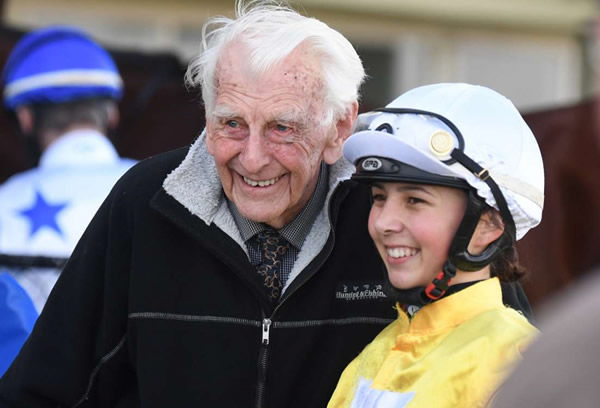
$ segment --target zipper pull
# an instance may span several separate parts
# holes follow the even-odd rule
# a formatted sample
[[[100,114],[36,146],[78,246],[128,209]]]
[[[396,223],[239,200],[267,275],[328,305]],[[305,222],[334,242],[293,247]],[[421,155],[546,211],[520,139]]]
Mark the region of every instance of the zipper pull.
[[[270,326],[272,322],[269,318],[265,318],[263,319],[262,330],[262,344],[264,345],[268,345],[269,343],[269,338]]]

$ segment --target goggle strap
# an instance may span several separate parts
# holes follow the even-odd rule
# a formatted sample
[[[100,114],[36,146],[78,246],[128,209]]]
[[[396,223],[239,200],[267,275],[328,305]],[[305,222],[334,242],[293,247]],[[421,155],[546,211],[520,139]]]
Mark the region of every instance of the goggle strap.
[[[511,236],[514,240],[515,234],[515,228],[514,221],[510,212],[506,201],[499,187],[490,175],[487,169],[485,169],[468,156],[462,151],[458,149],[454,149],[451,153],[451,157],[453,158],[462,165],[483,181],[488,185],[496,202],[505,225],[505,229],[507,229]]]

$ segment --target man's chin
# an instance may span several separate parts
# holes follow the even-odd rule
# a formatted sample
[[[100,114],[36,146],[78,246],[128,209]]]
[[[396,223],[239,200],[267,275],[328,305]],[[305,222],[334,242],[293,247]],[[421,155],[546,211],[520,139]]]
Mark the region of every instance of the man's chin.
[[[252,221],[262,223],[278,228],[277,225],[281,224],[283,217],[282,215],[283,211],[279,211],[273,207],[273,201],[268,202],[251,202],[246,200],[242,203],[236,203],[237,208],[244,217]]]

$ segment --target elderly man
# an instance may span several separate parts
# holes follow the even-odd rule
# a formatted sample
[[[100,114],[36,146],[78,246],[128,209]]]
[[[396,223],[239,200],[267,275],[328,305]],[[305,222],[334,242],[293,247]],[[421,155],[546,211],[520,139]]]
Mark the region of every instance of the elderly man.
[[[187,83],[202,86],[207,121],[206,132],[188,149],[170,152],[141,163],[118,182],[80,241],[54,289],[26,345],[0,382],[0,406],[125,406],[324,407],[343,368],[396,314],[381,289],[381,267],[362,223],[354,222],[367,216],[368,196],[347,180],[353,168],[340,159],[342,142],[350,133],[356,116],[358,89],[364,74],[359,58],[347,39],[321,22],[263,1],[238,5],[238,19],[213,19],[203,52],[189,67]]]
[[[348,180],[354,169],[340,158],[342,142],[349,136],[356,116],[358,89],[365,73],[356,52],[345,38],[318,20],[305,17],[288,8],[264,2],[238,3],[237,19],[217,18],[210,21],[200,56],[190,64],[186,79],[191,86],[201,85],[206,112],[206,131],[190,148],[167,153],[140,163],[119,181],[88,228],[62,274],[28,342],[0,383],[0,406],[60,406],[229,407],[324,407],[343,368],[396,314],[382,290],[382,267],[365,228],[369,205],[368,191]]]

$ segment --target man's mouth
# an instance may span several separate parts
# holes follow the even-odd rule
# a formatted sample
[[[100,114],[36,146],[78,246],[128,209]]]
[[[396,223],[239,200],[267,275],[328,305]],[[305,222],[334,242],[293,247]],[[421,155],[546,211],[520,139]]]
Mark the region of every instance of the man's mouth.
[[[253,187],[264,187],[272,185],[277,182],[280,178],[281,177],[276,177],[271,179],[265,180],[254,180],[249,178],[245,176],[243,176],[243,181],[244,179],[245,183]]]

